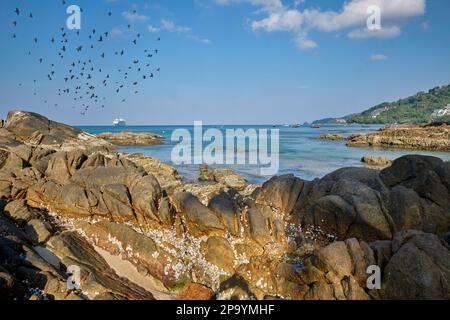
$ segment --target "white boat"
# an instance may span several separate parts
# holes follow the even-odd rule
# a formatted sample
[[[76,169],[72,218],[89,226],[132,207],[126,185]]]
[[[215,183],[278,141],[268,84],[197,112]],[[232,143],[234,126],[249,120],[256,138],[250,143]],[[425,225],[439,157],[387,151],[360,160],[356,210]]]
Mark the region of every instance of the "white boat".
[[[126,121],[124,119],[120,118],[116,118],[113,122],[114,126],[126,126]]]

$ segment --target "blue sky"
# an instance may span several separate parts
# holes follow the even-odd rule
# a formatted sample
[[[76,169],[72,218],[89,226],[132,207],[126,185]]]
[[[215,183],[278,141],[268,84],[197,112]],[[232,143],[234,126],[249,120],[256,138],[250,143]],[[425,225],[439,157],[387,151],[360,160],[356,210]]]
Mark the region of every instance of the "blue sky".
[[[39,112],[57,120],[72,124],[109,124],[117,115],[126,118],[129,124],[192,124],[196,119],[212,124],[245,124],[300,123],[330,116],[340,116],[360,111],[379,103],[400,98],[450,82],[450,2],[446,0],[351,0],[345,1],[305,0],[301,1],[271,0],[175,0],[168,1],[132,0],[74,0],[63,5],[61,1],[8,0],[0,2],[0,40],[2,44],[0,110],[2,118],[10,109],[21,109]],[[71,61],[91,59],[95,68],[111,75],[110,82],[124,82],[117,69],[126,69],[134,59],[145,60],[144,50],[160,50],[148,61],[151,65],[146,72],[155,74],[155,78],[140,82],[136,88],[130,84],[142,75],[133,69],[127,83],[119,95],[114,93],[114,85],[99,90],[99,103],[91,103],[85,116],[80,113],[84,108],[81,101],[73,101],[71,94],[58,96],[58,89],[69,87],[63,80]],[[70,3],[83,7],[81,35],[77,37],[74,31],[65,30],[69,42],[63,60],[57,55],[63,44],[51,44],[50,38],[61,39],[61,29],[67,20],[66,8]],[[360,10],[370,3],[378,3],[382,9],[382,30],[371,34],[365,32],[367,13]],[[99,32],[109,32],[108,38],[100,44],[87,38],[94,28]],[[92,82],[98,88],[102,87],[100,73]],[[123,57],[113,55],[118,49],[126,49]],[[83,53],[77,54],[75,48],[78,44],[84,46]],[[47,73],[55,71],[54,79],[48,82]],[[16,6],[22,10],[18,18],[14,12]],[[137,46],[130,42],[141,34]],[[95,44],[95,49],[88,50],[91,42]],[[39,43],[32,42],[36,36]]]

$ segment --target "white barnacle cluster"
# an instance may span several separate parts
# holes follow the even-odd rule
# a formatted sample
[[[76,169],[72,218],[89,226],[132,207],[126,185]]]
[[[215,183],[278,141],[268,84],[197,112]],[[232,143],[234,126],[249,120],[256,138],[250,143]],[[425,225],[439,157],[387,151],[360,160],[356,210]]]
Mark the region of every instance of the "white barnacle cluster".
[[[211,281],[212,286],[218,287],[219,283],[220,277],[227,274],[224,270],[208,262],[202,253],[202,244],[209,239],[205,236],[197,238],[187,233],[178,236],[175,229],[162,229],[164,230],[152,229],[144,230],[135,228],[136,231],[152,239],[161,251],[168,253],[167,263],[163,271],[165,275],[172,274],[177,280],[181,279],[183,275],[190,274],[193,269],[197,270]],[[160,253],[153,253],[152,257],[156,259],[160,257]],[[171,260],[170,256],[177,258],[176,262]]]
[[[275,219],[279,219],[281,221],[285,221],[287,218],[287,216],[282,213],[278,208],[274,207],[271,204],[270,208],[273,214]]]
[[[234,295],[234,290],[232,289],[225,289],[227,290],[223,290],[217,293],[216,299],[220,301],[227,301],[232,299]]]
[[[115,236],[112,236],[109,232],[108,235],[108,239],[107,241],[111,244],[115,245],[118,249],[120,253],[124,252],[125,250],[123,248],[122,242],[118,240]]]
[[[226,237],[232,249],[235,259],[234,263],[236,267],[240,265],[249,263],[249,261],[244,253],[239,254],[236,248],[236,245],[244,244],[244,239],[242,238],[243,237],[239,238],[234,237],[229,234],[228,233]]]
[[[301,226],[294,223],[290,223],[286,222],[285,225],[285,230],[288,242],[292,242],[295,243],[297,237],[303,232],[303,228]]]
[[[262,277],[261,278],[260,277],[256,283],[256,286],[261,289],[266,289],[267,287],[267,281],[266,283]]]
[[[38,300],[49,300],[49,299],[46,293],[42,290],[38,288],[29,287],[28,289],[30,293],[31,294],[36,296],[40,299]]]
[[[321,240],[324,238],[330,242],[332,242],[338,239],[338,237],[337,236],[323,231],[320,226],[310,226],[305,229],[304,233],[305,235],[305,239],[310,240],[314,242]]]
[[[134,261],[135,261],[134,257],[135,257],[134,251],[132,246],[129,243],[125,249],[125,252],[128,258]],[[139,253],[136,253],[136,256],[139,257]]]

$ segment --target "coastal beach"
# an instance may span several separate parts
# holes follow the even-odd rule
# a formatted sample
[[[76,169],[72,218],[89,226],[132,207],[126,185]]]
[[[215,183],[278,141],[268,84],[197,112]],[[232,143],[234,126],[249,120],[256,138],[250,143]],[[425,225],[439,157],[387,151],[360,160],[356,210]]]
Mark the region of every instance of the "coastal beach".
[[[244,300],[276,298],[300,300],[348,299],[352,300],[430,298],[449,299],[448,280],[450,213],[450,163],[436,157],[413,155],[402,156],[380,170],[352,167],[338,169],[322,178],[311,181],[298,178],[291,174],[272,177],[260,185],[254,185],[230,169],[200,167],[198,180],[185,179],[175,169],[157,160],[143,155],[124,153],[110,142],[76,128],[52,121],[36,113],[12,110],[0,128],[0,196],[4,205],[0,220],[0,256],[5,262],[1,267],[0,294],[18,299],[46,300],[83,299],[123,299],[127,300],[170,299],[240,299]],[[376,284],[368,284],[367,270],[383,273],[381,291]],[[118,136],[142,137],[145,141],[149,136],[123,133]],[[117,141],[109,133],[108,140]],[[431,269],[425,261],[432,261]]]
[[[362,318],[368,313],[382,313],[391,301],[450,300],[450,58],[449,0],[186,0],[172,1],[152,0],[48,1],[0,0],[0,41],[3,45],[0,76],[0,301],[12,308],[0,314],[30,313],[35,316],[93,315],[89,308],[102,299],[99,315],[109,320],[108,312],[130,318],[142,306],[144,316],[212,319],[304,317],[309,307],[315,316],[333,318],[340,314]],[[396,308],[406,317],[405,310],[425,309],[422,303],[408,302]],[[70,309],[66,301],[81,301]],[[309,301],[345,301],[330,304]]]

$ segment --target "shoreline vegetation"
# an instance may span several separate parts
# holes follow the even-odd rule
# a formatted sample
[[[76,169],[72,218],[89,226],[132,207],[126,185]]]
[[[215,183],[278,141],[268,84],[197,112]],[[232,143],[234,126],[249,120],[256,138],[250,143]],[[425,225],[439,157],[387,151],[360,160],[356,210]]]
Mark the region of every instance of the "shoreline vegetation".
[[[117,136],[109,136],[108,141],[69,126],[52,121],[36,113],[12,111],[0,126],[0,261],[0,298],[25,300],[106,299],[144,300],[161,299],[296,299],[303,300],[432,299],[450,299],[450,163],[434,157],[409,155],[399,158],[382,170],[363,168],[344,168],[331,173],[324,178],[308,181],[290,175],[276,176],[261,185],[252,185],[233,171],[200,167],[200,182],[188,183],[171,166],[143,155],[116,152]],[[381,271],[381,290],[369,290],[367,284],[367,269],[376,265]],[[66,269],[70,266],[79,266],[81,270],[80,289],[68,289]],[[403,129],[390,130],[353,139],[374,144],[380,134],[396,132],[395,138],[403,143],[417,140],[400,140],[399,135]],[[414,132],[431,132],[435,135],[442,127],[417,127]],[[378,165],[384,159],[366,158],[364,163]],[[428,142],[421,144],[428,146],[435,137],[427,134]]]

